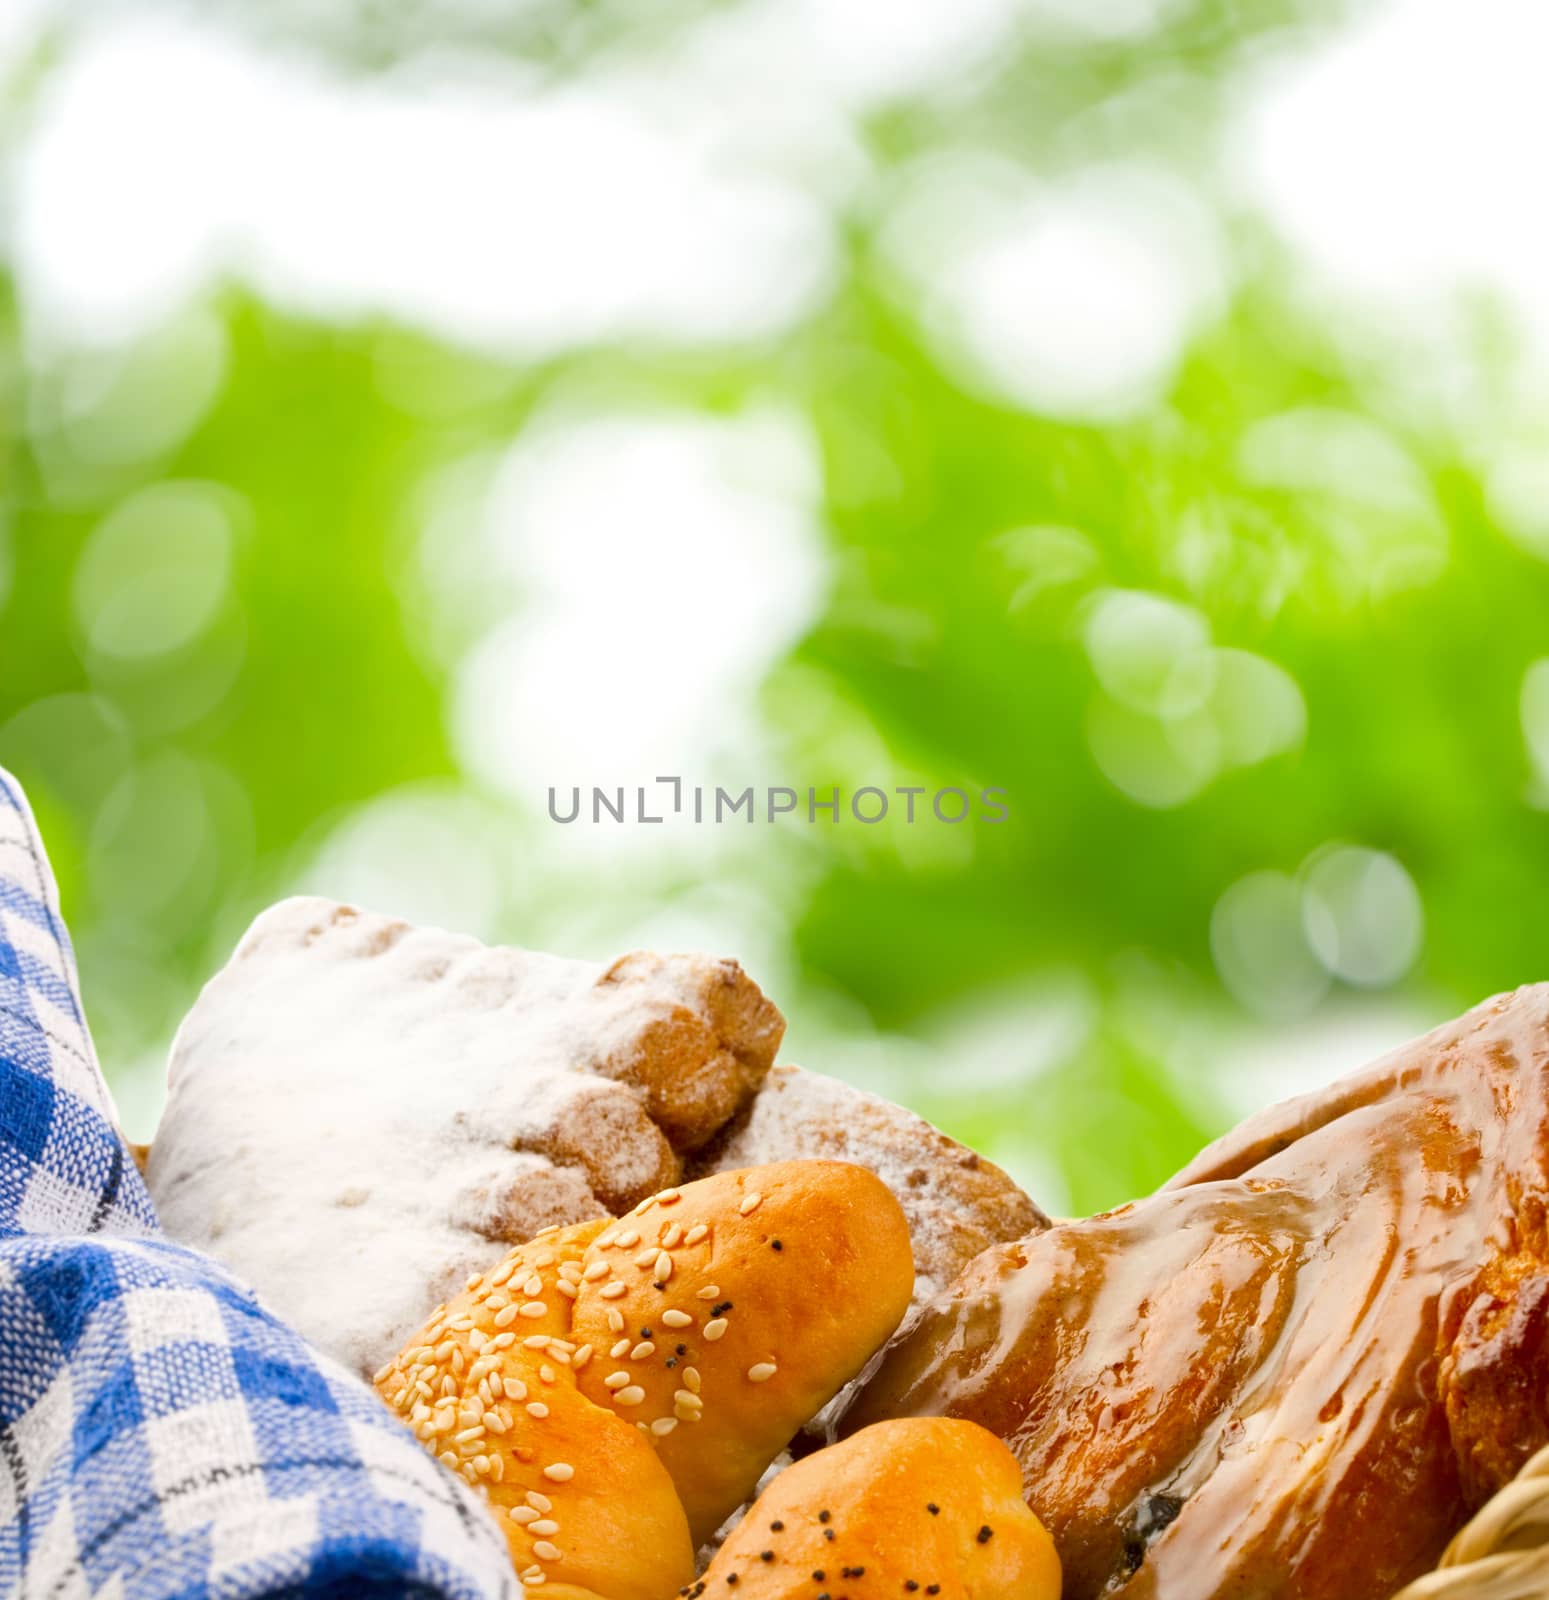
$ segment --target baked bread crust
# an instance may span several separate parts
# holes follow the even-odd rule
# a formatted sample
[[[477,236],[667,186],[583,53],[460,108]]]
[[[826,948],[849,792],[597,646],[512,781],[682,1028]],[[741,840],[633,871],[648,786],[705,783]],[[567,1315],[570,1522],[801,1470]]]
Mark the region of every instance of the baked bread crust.
[[[586,1277],[575,1305],[573,1338],[607,1356],[582,1371],[580,1386],[601,1405],[636,1396],[628,1414],[660,1432],[656,1445],[682,1499],[697,1546],[752,1494],[761,1474],[807,1419],[858,1373],[894,1330],[907,1307],[913,1274],[908,1230],[897,1200],[876,1176],[858,1165],[794,1160],[712,1176],[662,1194],[598,1236],[587,1252]]]
[[[400,1355],[376,1374],[376,1388],[432,1454],[486,1495],[525,1585],[544,1586],[545,1594],[602,1594],[608,1600],[657,1600],[684,1584],[694,1571],[693,1545],[673,1483],[646,1437],[614,1410],[588,1399],[577,1380],[593,1354],[568,1340],[571,1303],[560,1287],[579,1283],[587,1246],[607,1224],[597,1221],[546,1234],[517,1249],[435,1312]]]
[[[821,1594],[937,1597],[943,1600],[1060,1600],[1061,1576],[1053,1542],[1022,1499],[1022,1477],[1015,1458],[996,1436],[972,1423],[931,1417],[880,1422],[793,1465],[780,1474],[728,1537],[701,1582],[686,1590],[684,1599],[735,1594],[739,1600],[816,1600]]]
[[[1157,1196],[984,1253],[888,1354],[846,1421],[852,1427],[883,1416],[945,1414],[979,1420],[1013,1445],[1064,1563],[1066,1600],[1121,1594],[1128,1600],[1382,1600],[1433,1563],[1472,1509],[1549,1439],[1544,1330],[1549,1278],[1549,984],[1498,997],[1327,1091],[1269,1110],[1207,1150]]]
[[[725,1174],[648,1197],[625,1218],[546,1232],[469,1281],[374,1377],[380,1393],[438,1459],[487,1494],[507,1534],[517,1571],[528,1584],[570,1584],[620,1600],[659,1600],[693,1575],[692,1549],[743,1501],[794,1430],[860,1368],[893,1328],[907,1304],[912,1273],[907,1229],[897,1203],[876,1177],[852,1164],[796,1162]]]
[[[310,1338],[364,1374],[393,1354],[424,1310],[512,1243],[549,1227],[621,1211],[679,1177],[685,1156],[707,1143],[763,1081],[783,1033],[783,1018],[735,962],[702,956],[629,955],[607,967],[481,943],[317,898],[284,901],[259,917],[187,1017],[172,1048],[168,1103],[147,1160],[146,1178],[168,1234],[224,1260]]]
[[[688,1173],[693,1177],[779,1160],[836,1160],[856,1163],[876,1173],[898,1199],[910,1228],[915,1267],[912,1307],[917,1310],[949,1285],[974,1257],[991,1245],[1018,1239],[1048,1227],[1049,1219],[1004,1171],[908,1110],[834,1078],[783,1063],[771,1071],[756,1094],[709,1148],[691,1159]]]

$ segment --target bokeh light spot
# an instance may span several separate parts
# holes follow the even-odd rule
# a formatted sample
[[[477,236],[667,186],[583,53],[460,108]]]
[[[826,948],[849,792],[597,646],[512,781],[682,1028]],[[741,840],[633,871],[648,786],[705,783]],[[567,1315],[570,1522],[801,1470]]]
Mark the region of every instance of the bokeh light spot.
[[[110,657],[143,658],[172,652],[189,643],[210,623],[223,601],[229,577],[233,528],[226,503],[213,486],[190,482],[168,482],[142,490],[126,499],[96,527],[85,546],[75,577],[73,598],[76,617],[92,649]]]
[[[1218,900],[1211,916],[1210,943],[1217,970],[1227,988],[1244,1007],[1264,1018],[1280,1020],[1301,1016],[1313,1009],[1329,990],[1329,975],[1308,942],[1303,922],[1301,888],[1289,874],[1259,870],[1236,881]]]
[[[1348,983],[1363,987],[1382,987],[1396,982],[1412,967],[1420,951],[1425,921],[1418,889],[1405,869],[1391,854],[1350,846],[1335,846],[1315,855],[1303,869],[1303,922],[1311,948],[1330,973]]]

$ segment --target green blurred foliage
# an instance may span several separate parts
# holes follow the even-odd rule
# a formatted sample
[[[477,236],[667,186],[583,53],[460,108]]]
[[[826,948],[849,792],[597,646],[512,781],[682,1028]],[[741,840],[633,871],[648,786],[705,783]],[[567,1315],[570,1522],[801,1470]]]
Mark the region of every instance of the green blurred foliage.
[[[424,604],[423,489],[439,470],[508,445],[540,399],[563,381],[621,385],[652,403],[724,411],[773,396],[808,418],[818,445],[834,579],[819,619],[765,686],[764,707],[794,774],[817,785],[877,783],[879,754],[896,782],[1006,788],[1015,820],[912,846],[894,830],[806,829],[798,845],[807,871],[789,934],[801,989],[893,1036],[925,1038],[942,1012],[1057,972],[1080,974],[1098,1017],[1073,1054],[988,1086],[921,1077],[911,1098],[981,1148],[1034,1151],[1082,1211],[1117,1202],[1159,1183],[1224,1122],[1218,1087],[1188,1059],[1198,1033],[1157,1023],[1157,1008],[1228,1023],[1240,1013],[1219,979],[1211,919],[1234,882],[1265,869],[1292,875],[1333,840],[1393,854],[1418,886],[1426,930],[1420,960],[1393,980],[1432,1014],[1546,972],[1537,888],[1549,879],[1549,828],[1535,794],[1520,709],[1525,671],[1549,649],[1549,565],[1497,528],[1453,420],[1424,383],[1395,380],[1409,358],[1328,321],[1296,288],[1294,269],[1246,222],[1232,224],[1238,279],[1158,403],[1136,422],[1076,424],[987,401],[949,374],[889,285],[867,215],[856,216],[843,281],[820,316],[775,347],[688,356],[626,347],[521,368],[377,323],[311,323],[231,290],[166,340],[164,359],[208,372],[184,427],[116,448],[69,399],[80,372],[24,356],[19,312],[5,316],[5,524],[0,536],[0,758],[30,789],[56,858],[102,1051],[111,1068],[157,1050],[251,912],[286,890],[329,827],[376,794],[423,780],[461,781],[445,725],[452,663],[507,601],[473,569],[450,610]],[[1223,1],[1180,8],[1143,50],[1124,41],[1021,52],[958,102],[888,106],[866,131],[883,169],[939,142],[972,138],[1052,170],[1140,143],[1190,161],[1235,63],[1280,29],[1328,20],[1334,8],[1270,5],[1250,19]],[[1298,689],[1306,727],[1254,759],[1228,760],[1196,713],[1137,712],[1098,682],[1090,637],[1094,608],[1117,591],[1164,597],[1222,647],[1275,665]],[[107,519],[160,485],[186,513],[220,520],[230,569],[215,609],[177,650],[105,655],[88,639],[83,552]],[[1093,757],[1099,742],[1198,763],[1178,794],[1146,804]],[[1516,357],[1485,307],[1456,357],[1483,378],[1471,426],[1489,429]],[[407,48],[373,7],[370,29],[337,28],[365,67]],[[1263,466],[1263,428],[1290,417],[1292,446]],[[604,26],[609,8],[548,8],[532,15]],[[1071,131],[1124,90],[1127,116]],[[395,381],[441,400],[408,411],[392,400]],[[131,369],[115,416],[142,419]]]

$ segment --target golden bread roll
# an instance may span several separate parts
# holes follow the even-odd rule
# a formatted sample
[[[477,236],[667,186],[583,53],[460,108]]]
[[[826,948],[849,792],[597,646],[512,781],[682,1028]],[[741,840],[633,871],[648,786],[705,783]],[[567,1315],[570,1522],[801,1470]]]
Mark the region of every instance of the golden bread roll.
[[[936,1418],[880,1422],[782,1471],[728,1537],[702,1580],[681,1591],[686,1600],[735,1594],[736,1600],[851,1600],[914,1595],[950,1600],[1060,1600],[1061,1568],[1051,1538],[1023,1500],[1021,1468],[1003,1442],[977,1424]]]
[[[558,1600],[661,1600],[692,1577],[694,1562],[687,1522],[669,1475],[645,1437],[613,1411],[590,1401],[576,1383],[594,1357],[568,1337],[573,1293],[582,1276],[584,1252],[606,1223],[597,1221],[545,1232],[512,1252],[488,1274],[469,1279],[463,1293],[438,1310],[400,1356],[376,1375],[377,1388],[438,1460],[484,1491],[504,1531],[521,1581]]]
[[[861,1167],[835,1162],[792,1162],[720,1175],[649,1197],[625,1218],[547,1230],[466,1285],[376,1378],[378,1389],[433,1454],[487,1494],[507,1534],[518,1574],[550,1596],[601,1595],[607,1600],[662,1600],[692,1577],[692,1553],[752,1492],[760,1475],[804,1421],[856,1374],[896,1326],[909,1302],[913,1270],[908,1228],[899,1205],[881,1181]]]
[[[587,1250],[569,1338],[595,1352],[576,1379],[584,1396],[649,1432],[681,1498],[696,1545],[708,1538],[754,1489],[761,1473],[797,1431],[882,1345],[908,1308],[914,1277],[909,1229],[897,1200],[877,1177],[859,1165],[801,1160],[723,1173],[654,1196],[598,1234]]]

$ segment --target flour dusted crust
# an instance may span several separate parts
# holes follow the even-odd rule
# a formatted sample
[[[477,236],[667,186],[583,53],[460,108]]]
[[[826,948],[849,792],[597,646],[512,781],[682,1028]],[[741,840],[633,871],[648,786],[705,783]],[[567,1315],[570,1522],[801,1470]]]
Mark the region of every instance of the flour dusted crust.
[[[952,1282],[969,1261],[990,1245],[1012,1241],[1050,1226],[1048,1218],[1003,1171],[905,1109],[838,1080],[794,1066],[776,1066],[747,1108],[718,1141],[691,1163],[690,1177],[784,1160],[823,1159],[853,1162],[874,1171],[898,1198],[910,1227],[916,1275],[912,1305],[915,1312]]]
[[[318,899],[292,899],[262,914],[187,1017],[172,1048],[168,1103],[145,1165],[148,1182],[168,1233],[223,1260],[308,1336],[365,1374],[391,1356],[433,1303],[539,1229],[620,1212],[682,1176],[685,1157],[708,1143],[745,1104],[768,1072],[785,1026],[780,1014],[733,960],[634,953],[606,967],[482,943]]]

